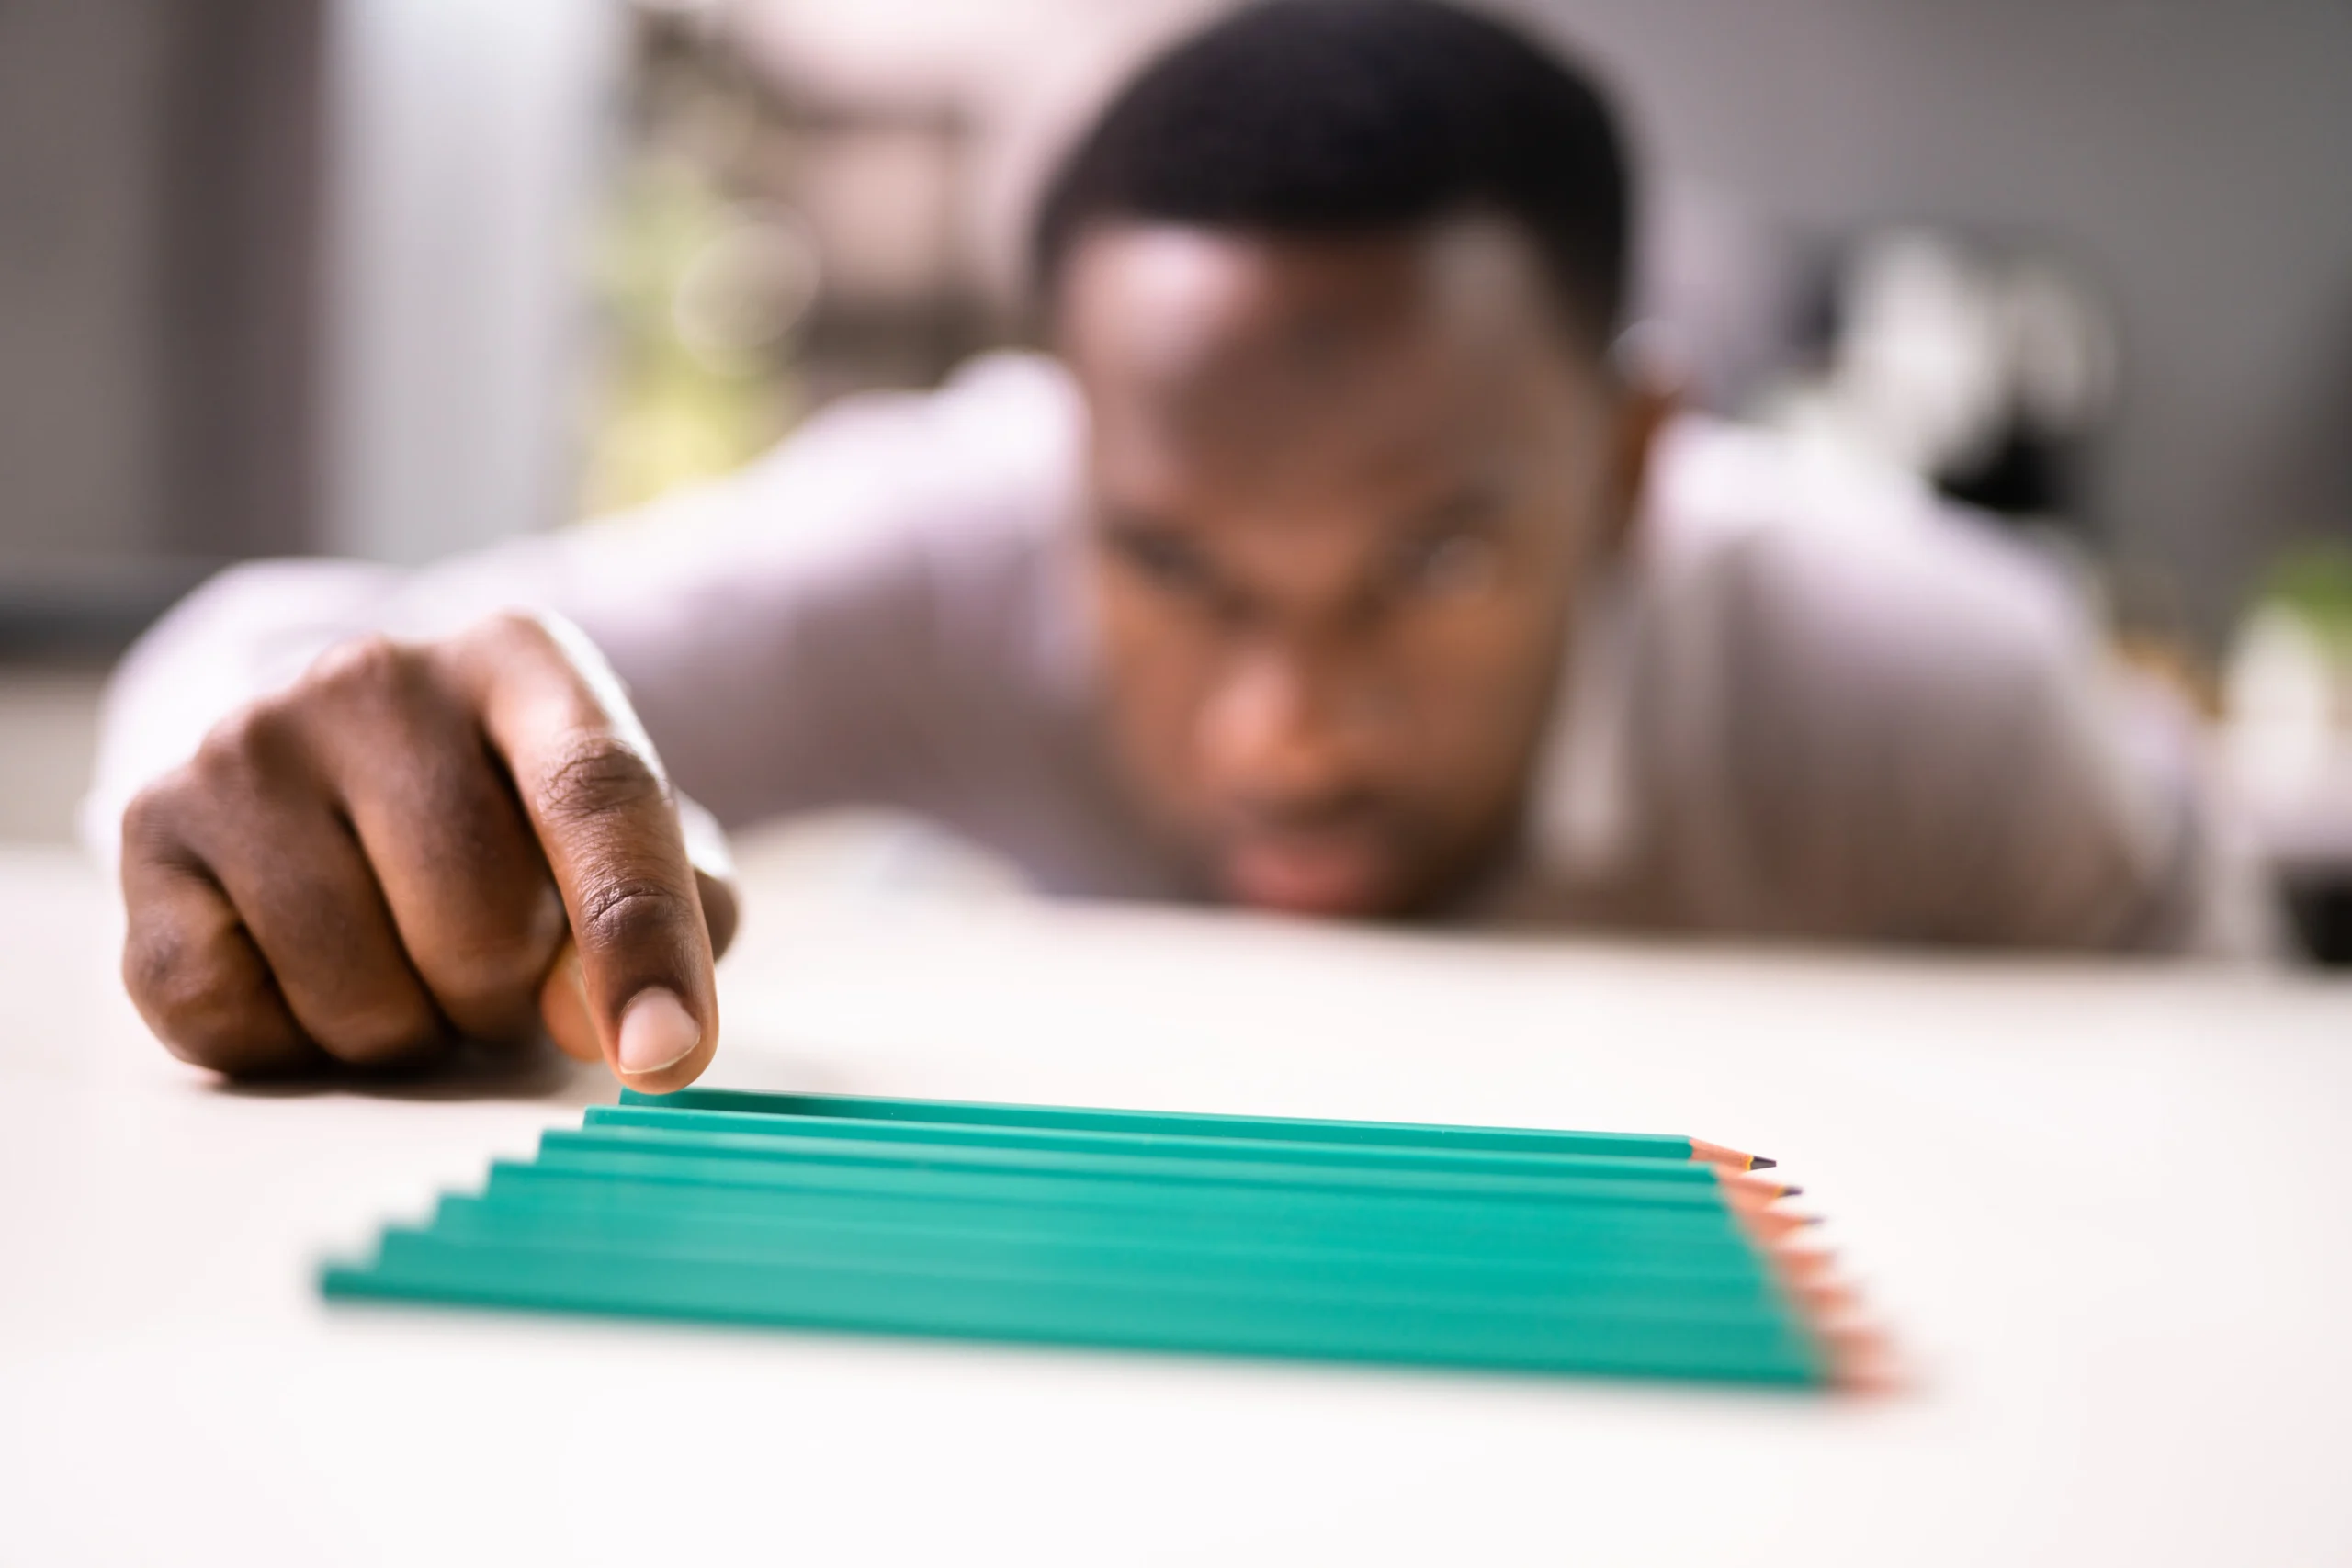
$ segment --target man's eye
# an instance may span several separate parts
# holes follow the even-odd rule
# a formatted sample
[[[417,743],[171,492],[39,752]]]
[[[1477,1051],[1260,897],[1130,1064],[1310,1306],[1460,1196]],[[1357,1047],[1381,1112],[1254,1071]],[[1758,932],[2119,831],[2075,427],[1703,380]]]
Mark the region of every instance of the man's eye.
[[[1183,542],[1159,534],[1125,533],[1114,536],[1114,550],[1128,566],[1155,585],[1174,592],[1204,593],[1213,584],[1205,563],[1196,551]]]
[[[1499,582],[1501,572],[1500,552],[1493,540],[1480,535],[1453,531],[1415,541],[1401,555],[1397,564],[1398,581],[1407,591],[1426,595],[1477,594],[1489,591]]]

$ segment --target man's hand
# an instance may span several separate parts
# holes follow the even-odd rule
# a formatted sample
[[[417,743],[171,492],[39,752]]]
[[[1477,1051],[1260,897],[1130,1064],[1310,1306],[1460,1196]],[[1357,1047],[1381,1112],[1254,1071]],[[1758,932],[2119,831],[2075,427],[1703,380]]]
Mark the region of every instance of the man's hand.
[[[712,961],[732,935],[736,904],[717,863],[698,872],[660,763],[609,670],[587,641],[563,624],[510,614],[433,644],[364,638],[334,649],[293,686],[222,721],[187,765],[143,790],[124,816],[125,985],[148,1024],[178,1056],[233,1076],[420,1061],[458,1035],[519,1043],[545,1028],[570,1055],[605,1061],[630,1085],[660,1091],[690,1083],[711,1059],[718,1030]]]

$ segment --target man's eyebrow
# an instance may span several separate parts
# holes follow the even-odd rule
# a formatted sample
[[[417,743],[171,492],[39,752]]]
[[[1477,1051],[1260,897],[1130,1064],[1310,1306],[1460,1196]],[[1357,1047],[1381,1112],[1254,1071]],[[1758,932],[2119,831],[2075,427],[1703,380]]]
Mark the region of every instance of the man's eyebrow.
[[[1497,526],[1508,499],[1509,486],[1499,476],[1482,476],[1462,482],[1430,502],[1398,515],[1392,525],[1392,532],[1401,536],[1421,536],[1455,529],[1490,529]]]
[[[1193,531],[1178,517],[1136,507],[1110,503],[1097,507],[1096,525],[1103,532],[1119,535],[1177,535],[1189,534]]]

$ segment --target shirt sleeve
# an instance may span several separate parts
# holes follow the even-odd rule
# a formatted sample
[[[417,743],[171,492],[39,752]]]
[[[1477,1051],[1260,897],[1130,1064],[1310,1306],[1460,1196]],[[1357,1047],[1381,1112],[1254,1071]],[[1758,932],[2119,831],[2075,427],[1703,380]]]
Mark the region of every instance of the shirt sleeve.
[[[1066,628],[1050,612],[1050,547],[1072,466],[1073,399],[1048,363],[1008,355],[977,363],[938,393],[871,395],[837,406],[742,473],[625,516],[533,537],[417,570],[330,559],[257,562],[225,571],[171,611],[127,655],[108,686],[94,780],[80,818],[85,842],[109,863],[119,852],[120,814],[140,787],[186,759],[225,714],[294,680],[326,648],[366,631],[429,637],[507,608],[554,611],[575,621],[615,665],[676,785],[729,824],[851,800],[925,809],[990,760],[989,736],[1010,741],[1069,664]]]
[[[2057,572],[1968,519],[1939,514],[1900,521],[1878,537],[1848,536],[1838,550],[1775,551],[1770,539],[1757,541],[1722,608],[1746,693],[1724,716],[1757,899],[1778,907],[1804,933],[2061,950],[2248,953],[2270,950],[2276,939],[2255,868],[2206,762],[2199,727],[2171,697],[2118,665]]]

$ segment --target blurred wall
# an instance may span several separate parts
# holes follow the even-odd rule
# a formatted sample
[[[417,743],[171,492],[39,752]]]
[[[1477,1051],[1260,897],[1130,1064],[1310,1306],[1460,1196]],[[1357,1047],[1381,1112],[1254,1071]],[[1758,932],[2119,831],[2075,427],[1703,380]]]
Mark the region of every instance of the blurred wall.
[[[160,412],[149,392],[162,363],[151,308],[158,233],[163,106],[157,95],[168,39],[134,4],[0,4],[0,579],[19,581],[78,558],[149,545],[154,530]]]
[[[2054,237],[2110,290],[2124,339],[2123,408],[2091,479],[2093,513],[2127,565],[2158,564],[2186,628],[2210,641],[2221,637],[2250,574],[2278,542],[2324,533],[2352,539],[2352,6],[2336,0],[2265,0],[2236,6],[2106,0],[1951,0],[1893,6],[1868,0],[1520,0],[1519,13],[1584,50],[1620,80],[1657,172],[1825,234],[1891,219],[1921,219]]]
[[[11,0],[0,5],[0,647],[101,645],[127,634],[220,558],[301,547],[313,514],[320,0],[180,0],[167,6],[125,0]]]

